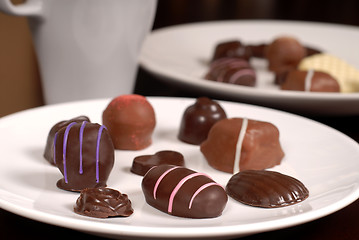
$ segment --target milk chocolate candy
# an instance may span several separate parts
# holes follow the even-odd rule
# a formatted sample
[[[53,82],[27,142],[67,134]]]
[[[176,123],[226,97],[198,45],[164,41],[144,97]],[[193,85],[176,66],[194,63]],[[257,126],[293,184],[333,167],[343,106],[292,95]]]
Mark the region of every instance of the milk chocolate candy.
[[[165,151],[160,151],[156,153],[153,155],[143,155],[135,157],[131,168],[131,172],[143,176],[147,173],[147,171],[151,169],[152,167],[160,165],[170,165],[183,166],[185,165],[184,158],[182,154],[176,151],[164,150]]]
[[[98,218],[117,217],[127,217],[131,215],[134,211],[132,207],[131,202],[126,194],[122,194],[118,191],[110,188],[100,187],[102,188],[87,188],[81,191],[80,195],[76,202],[74,209],[75,212],[81,215]]]
[[[144,96],[133,94],[122,95],[113,99],[106,108],[103,113],[103,124],[107,127],[112,139],[115,149],[124,150],[140,150],[149,146],[152,142],[152,134],[156,124],[155,113],[153,108],[149,101]]]
[[[80,191],[86,188],[105,187],[106,183],[114,164],[114,149],[111,138],[104,125],[85,122],[79,123],[73,122],[58,131],[54,139],[54,157],[55,163],[63,175],[63,178],[57,182],[57,186],[62,189],[72,191]]]
[[[285,79],[281,85],[281,90],[303,91],[310,92],[340,92],[340,88],[339,84],[336,79],[335,79],[330,75],[324,72],[311,70],[307,71],[293,70],[286,75]]]
[[[160,165],[149,170],[144,177],[142,183],[142,189],[147,203],[156,209],[174,216],[190,218],[212,218],[220,216],[226,205],[228,197],[223,187],[218,184],[205,174],[196,172],[187,168],[169,165]]]
[[[227,184],[226,189],[229,196],[238,201],[244,204],[256,207],[269,208],[275,208],[287,206],[304,201],[309,195],[309,191],[302,182],[290,176],[282,174],[278,172],[262,170],[246,170],[233,175]]]
[[[210,166],[218,170],[230,173],[236,173],[240,171],[250,169],[259,170],[269,168],[279,164],[284,156],[284,153],[281,147],[279,139],[279,131],[276,126],[268,122],[247,119],[245,118],[232,118],[230,119],[223,119],[214,124],[210,131],[207,139],[201,144],[200,149]]]
[[[207,137],[209,131],[213,124],[222,119],[226,119],[226,114],[224,110],[219,103],[210,99],[205,97],[202,97],[197,99],[195,103],[187,108],[183,114],[181,121],[178,137],[181,141],[192,144],[197,145],[201,144]]]
[[[61,121],[55,124],[50,130],[48,134],[48,135],[45,148],[43,155],[46,160],[52,165],[55,166],[53,155],[54,150],[53,149],[54,138],[56,133],[62,128],[67,126],[68,125],[73,122],[78,122],[80,123],[84,121],[90,122],[90,119],[86,116],[80,116],[67,120]]]

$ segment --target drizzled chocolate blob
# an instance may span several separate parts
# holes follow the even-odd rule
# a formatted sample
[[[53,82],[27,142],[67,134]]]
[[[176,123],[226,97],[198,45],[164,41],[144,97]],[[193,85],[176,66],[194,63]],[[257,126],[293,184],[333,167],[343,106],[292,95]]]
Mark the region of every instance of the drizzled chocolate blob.
[[[197,145],[201,144],[207,137],[210,129],[216,122],[222,119],[226,119],[226,114],[222,107],[217,102],[205,97],[202,97],[197,99],[195,103],[187,108],[183,114],[180,126],[178,137],[181,141],[192,144]]]
[[[65,127],[71,123],[74,122],[80,123],[84,121],[90,122],[90,119],[86,116],[80,116],[67,120],[61,121],[57,123],[50,129],[47,139],[45,149],[43,155],[46,160],[52,165],[55,166],[55,164],[53,156],[54,151],[53,148],[54,139],[55,135],[61,128]]]
[[[80,195],[76,202],[74,209],[75,212],[79,214],[91,217],[99,218],[116,217],[127,217],[131,215],[134,211],[132,207],[131,202],[126,194],[122,194],[118,191],[113,189],[101,187],[102,188],[89,188],[82,190]]]
[[[216,59],[228,57],[245,59],[248,60],[252,55],[252,53],[251,48],[248,47],[237,40],[232,40],[234,41],[230,41],[222,42],[216,45],[212,59],[212,61],[216,60]]]
[[[62,189],[72,191],[80,191],[86,188],[105,187],[108,178],[114,163],[114,149],[111,138],[104,125],[85,122],[79,123],[73,122],[61,129],[55,134],[54,141],[54,157],[55,163],[63,175],[64,177],[57,182],[57,186]]]
[[[155,166],[162,165],[169,165],[184,166],[184,158],[182,154],[178,152],[174,151],[167,150],[163,151],[159,151],[153,155],[144,155],[136,157],[133,161],[132,167],[131,168],[131,172],[132,172],[139,175],[144,176],[148,170]]]
[[[218,184],[206,175],[205,174],[196,172],[187,168],[168,165],[161,165],[152,168],[147,172],[142,181],[142,189],[147,203],[153,207],[168,214],[181,217],[192,218],[211,218],[220,216],[226,205],[228,197],[223,187]]]
[[[229,196],[238,201],[244,204],[257,207],[268,208],[275,208],[282,207],[298,203],[303,201],[309,196],[309,192],[302,182],[290,176],[279,173],[278,172],[261,170],[246,170],[233,175],[227,184],[226,189]]]

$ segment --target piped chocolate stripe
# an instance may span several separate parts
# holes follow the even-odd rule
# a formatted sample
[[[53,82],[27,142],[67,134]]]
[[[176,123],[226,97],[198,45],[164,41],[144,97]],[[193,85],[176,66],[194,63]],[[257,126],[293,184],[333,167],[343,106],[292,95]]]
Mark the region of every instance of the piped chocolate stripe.
[[[87,121],[83,121],[80,129],[79,136],[80,152],[80,154],[79,159],[80,157],[79,172],[81,174],[83,174],[83,161],[82,157],[83,143],[83,134]]]
[[[246,118],[244,118],[242,122],[242,124],[241,129],[239,133],[237,142],[236,147],[234,163],[233,168],[233,174],[234,174],[240,171],[240,161],[241,153],[244,137],[245,136],[248,124],[248,119]]]
[[[63,147],[63,165],[64,177],[65,183],[68,183],[67,176],[66,159],[66,155],[67,143],[68,137],[70,130],[75,123],[76,125],[76,122],[73,122],[71,123],[67,126],[64,134]]]
[[[103,125],[101,125],[98,131],[97,141],[96,148],[96,181],[98,184],[99,180],[99,161],[100,161],[99,157],[100,145],[101,137],[104,127],[105,129],[107,128]]]

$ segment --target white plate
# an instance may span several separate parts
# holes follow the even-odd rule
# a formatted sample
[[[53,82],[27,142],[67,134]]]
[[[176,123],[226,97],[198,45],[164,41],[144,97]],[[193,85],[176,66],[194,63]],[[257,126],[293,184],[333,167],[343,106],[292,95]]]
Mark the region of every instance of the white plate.
[[[230,199],[221,217],[210,219],[188,219],[170,216],[155,209],[146,204],[140,186],[142,177],[131,173],[129,169],[135,156],[154,153],[160,150],[170,149],[181,152],[185,157],[187,167],[210,174],[215,180],[224,185],[232,175],[220,172],[209,167],[199,151],[199,147],[183,143],[176,138],[181,117],[185,108],[193,103],[194,99],[162,98],[149,98],[156,111],[157,123],[153,138],[153,144],[145,150],[137,151],[116,151],[116,162],[107,185],[129,195],[135,211],[133,215],[127,218],[96,219],[75,214],[72,209],[79,194],[57,189],[56,183],[62,176],[58,169],[49,165],[42,157],[43,150],[49,129],[58,121],[84,114],[88,115],[93,122],[101,122],[102,112],[110,101],[106,99],[78,102],[42,107],[14,114],[0,119],[0,144],[1,148],[0,187],[0,207],[26,217],[47,223],[96,234],[114,237],[159,237],[222,238],[240,236],[292,226],[319,218],[341,209],[357,199],[359,195],[359,145],[354,140],[331,128],[311,120],[283,112],[239,103],[221,102],[229,117],[245,117],[272,122],[280,129],[282,147],[286,154],[281,165],[273,169],[297,178],[307,186],[310,192],[309,198],[300,204],[277,209],[264,209],[246,206]]]
[[[257,59],[252,63],[257,67],[258,86],[254,88],[210,81],[202,79],[208,68],[208,62],[211,58],[215,47],[219,42],[238,39],[245,43],[269,43],[275,38],[282,35],[290,35],[297,38],[305,45],[315,47],[339,57],[359,69],[359,50],[357,43],[359,36],[359,28],[350,26],[318,23],[279,21],[223,21],[181,25],[155,30],[145,41],[140,59],[142,67],[165,81],[194,89],[200,94],[207,94],[228,99],[237,100],[279,108],[303,113],[340,115],[349,114],[359,114],[359,93],[344,94],[338,93],[319,93],[279,90],[273,83],[273,75],[266,70],[267,61]]]

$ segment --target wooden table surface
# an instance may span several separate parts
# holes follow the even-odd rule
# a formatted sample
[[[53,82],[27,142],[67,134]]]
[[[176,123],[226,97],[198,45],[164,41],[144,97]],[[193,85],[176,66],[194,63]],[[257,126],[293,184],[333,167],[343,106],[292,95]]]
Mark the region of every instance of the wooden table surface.
[[[359,26],[359,6],[358,1],[344,1],[340,4],[336,1],[316,1],[314,6],[309,5],[315,1],[300,0],[296,1],[277,1],[273,0],[263,1],[257,0],[249,1],[203,1],[171,0],[160,0],[154,28],[158,28],[175,24],[212,20],[255,18],[302,20],[332,22]],[[304,239],[308,240],[321,239],[331,240],[344,239],[359,239],[359,199],[348,206],[332,214],[314,221],[288,228],[240,238],[244,240],[269,239],[281,240],[286,239]],[[0,239],[24,239],[29,237],[39,239],[64,239],[69,236],[82,239],[102,239],[102,238],[45,223],[42,223],[19,216],[0,208]],[[198,97],[196,93],[189,90],[176,87],[157,79],[142,69],[139,69],[135,93],[150,96]],[[338,117],[324,116],[305,116],[330,126],[340,131],[359,142],[359,116],[342,116]],[[261,9],[257,6],[266,2],[266,9]],[[213,5],[209,9],[205,8],[209,2]],[[237,11],[233,10],[236,6]],[[202,12],[203,8],[207,10]],[[354,47],[359,48],[359,45]]]

